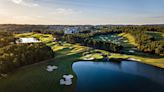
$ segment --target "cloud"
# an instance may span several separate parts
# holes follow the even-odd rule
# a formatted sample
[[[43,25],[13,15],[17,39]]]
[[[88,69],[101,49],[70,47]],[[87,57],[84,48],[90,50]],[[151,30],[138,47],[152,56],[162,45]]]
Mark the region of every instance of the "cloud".
[[[58,8],[56,9],[51,13],[55,15],[60,15],[58,14],[63,15],[70,15],[77,14],[81,13],[81,11],[77,11],[72,9],[67,8],[69,9],[63,8]]]
[[[21,5],[29,7],[33,7],[40,6],[38,4],[31,2],[34,0],[11,0],[12,2],[18,5]]]
[[[13,3],[18,4],[22,3],[24,1],[22,0],[12,0]]]

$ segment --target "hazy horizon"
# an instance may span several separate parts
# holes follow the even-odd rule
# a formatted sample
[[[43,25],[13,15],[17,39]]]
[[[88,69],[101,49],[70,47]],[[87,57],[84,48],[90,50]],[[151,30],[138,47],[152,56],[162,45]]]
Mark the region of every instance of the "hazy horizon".
[[[138,25],[138,26],[142,25],[140,26],[145,25],[164,25],[164,23],[162,24],[157,23],[153,24],[39,24],[31,23],[27,24],[21,23],[0,23],[0,25],[57,25],[62,26],[66,25],[71,26],[78,25],[76,26],[80,25],[78,26],[89,25],[93,26],[106,25],[114,25],[112,26],[117,25],[121,25],[125,26],[132,25]]]
[[[0,0],[0,24],[36,24],[41,25],[39,24],[48,25],[116,25],[114,24],[121,25],[134,25],[155,24],[164,24],[164,0],[100,0],[49,0]]]

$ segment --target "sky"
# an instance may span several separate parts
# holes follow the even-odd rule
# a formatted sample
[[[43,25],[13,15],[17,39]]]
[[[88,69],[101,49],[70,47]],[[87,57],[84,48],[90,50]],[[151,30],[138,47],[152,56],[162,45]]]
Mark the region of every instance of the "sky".
[[[164,0],[0,0],[0,24],[57,24],[66,25],[64,24],[75,25],[73,24],[80,25],[91,24],[95,25],[100,24],[164,24]]]

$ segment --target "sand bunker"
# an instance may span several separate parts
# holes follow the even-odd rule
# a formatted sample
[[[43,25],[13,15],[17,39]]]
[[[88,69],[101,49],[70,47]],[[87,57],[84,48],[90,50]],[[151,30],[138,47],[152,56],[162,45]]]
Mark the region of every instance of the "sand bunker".
[[[128,58],[128,60],[137,61],[142,61],[140,59],[130,58]]]
[[[84,56],[83,60],[94,60],[95,58],[91,56],[93,55],[89,54],[85,56]]]
[[[129,42],[126,40],[124,41],[122,42]]]
[[[57,66],[53,66],[49,65],[49,67],[48,65],[46,70],[49,72],[51,72],[57,69],[58,67]]]
[[[67,85],[67,86],[72,84],[72,81],[73,75],[63,75],[63,78],[65,78],[60,80],[60,85]]]
[[[3,78],[7,78],[8,75],[6,74],[0,74],[0,79]]]
[[[90,58],[85,58],[82,60],[94,60],[94,58],[92,57]]]
[[[73,77],[73,75],[63,75],[63,78],[68,79],[72,79]]]

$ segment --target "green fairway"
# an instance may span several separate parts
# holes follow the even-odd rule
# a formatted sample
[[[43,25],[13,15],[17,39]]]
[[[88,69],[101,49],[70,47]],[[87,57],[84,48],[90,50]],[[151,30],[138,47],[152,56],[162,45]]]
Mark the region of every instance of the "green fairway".
[[[137,45],[135,41],[135,39],[131,34],[127,33],[121,33],[117,35],[127,38],[129,43],[130,44],[134,46],[138,46]]]
[[[78,44],[71,44],[64,42],[54,42],[52,41],[53,39],[52,35],[46,34],[26,33],[24,34],[19,34],[15,36],[18,37],[36,37],[38,38],[52,48],[55,54],[54,58],[50,60],[44,61],[43,62],[27,66],[20,68],[15,71],[11,73],[9,73],[7,78],[0,79],[0,92],[74,92],[74,91],[76,87],[76,76],[72,69],[72,65],[74,61],[75,62],[79,60],[83,60],[85,57],[84,53],[85,54],[90,54],[90,57],[92,57],[96,60],[100,60],[103,59],[102,55],[99,55],[101,54],[96,52],[100,52],[106,55],[110,58],[120,59],[118,58],[124,59],[133,58],[141,60],[140,62],[164,68],[164,58],[157,58],[140,56],[132,55],[121,54],[115,53],[111,53],[103,50],[93,49],[88,48],[90,47],[81,46]],[[72,74],[74,75],[73,84],[70,86],[64,86],[60,85],[60,80],[64,74]],[[47,65],[53,65],[58,66],[58,69],[52,72],[47,72],[46,69]],[[61,43],[62,45],[58,44]]]
[[[101,41],[105,41],[110,42],[117,44],[120,44],[126,47],[133,47],[133,44],[130,43],[127,37],[122,36],[124,35],[116,34],[110,34],[106,35],[101,35],[94,37],[93,38],[93,39]]]
[[[122,54],[116,53],[112,53],[107,51],[95,49],[96,50],[92,50],[92,53],[89,54],[93,55],[91,56],[97,59],[102,59],[102,56],[101,55],[96,53],[97,51],[102,53],[106,55],[108,55],[109,58],[118,59],[124,59],[133,58],[137,60],[139,61],[137,62],[140,62],[151,65],[162,68],[164,68],[164,58],[156,57],[147,55],[149,56],[146,56],[145,54],[142,56],[132,55]],[[82,59],[85,57],[81,57]]]

